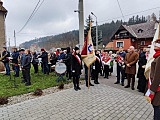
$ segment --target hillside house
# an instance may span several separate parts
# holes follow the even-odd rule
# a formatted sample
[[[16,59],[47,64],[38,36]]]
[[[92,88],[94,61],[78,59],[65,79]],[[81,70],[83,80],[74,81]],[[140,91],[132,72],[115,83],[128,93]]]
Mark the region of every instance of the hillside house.
[[[121,46],[125,49],[123,50],[127,50],[131,45],[135,47],[135,49],[142,49],[143,47],[147,47],[152,44],[151,43],[153,39],[158,23],[157,23],[153,21],[149,22],[143,23],[140,24],[130,25],[129,26],[125,25],[121,25],[112,37],[111,39],[113,42],[113,49],[115,50],[119,50],[117,49]]]

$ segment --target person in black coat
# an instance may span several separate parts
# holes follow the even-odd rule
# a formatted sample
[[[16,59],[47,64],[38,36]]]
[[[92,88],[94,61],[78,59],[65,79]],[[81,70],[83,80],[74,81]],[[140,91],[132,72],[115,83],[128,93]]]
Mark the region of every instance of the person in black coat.
[[[15,71],[15,75],[13,76],[18,77],[19,77],[19,71],[20,71],[18,63],[19,55],[19,50],[18,52],[16,47],[14,47],[13,50],[12,56],[13,60],[12,58],[13,70]]]
[[[80,51],[78,47],[75,47],[74,51],[75,49],[75,51],[72,55],[72,70],[73,80],[74,88],[77,92],[77,90],[81,90],[81,88],[79,86],[79,79],[81,74],[82,66],[82,61],[80,53],[79,55]]]
[[[101,70],[101,63],[102,63],[99,55],[99,51],[97,50],[95,51],[96,55],[95,53],[96,57],[96,60],[93,66],[94,82],[95,84],[99,84],[98,80],[98,76]]]
[[[49,74],[48,60],[48,53],[43,49],[41,49],[42,54],[38,56],[38,58],[42,58],[42,70],[44,74]]]
[[[39,62],[37,56],[38,56],[35,51],[34,53],[33,51],[32,56],[32,64],[34,68],[34,73],[38,73],[38,64]]]
[[[137,88],[139,91],[140,92],[144,93],[145,91],[147,81],[144,75],[145,70],[145,66],[147,62],[146,55],[146,48],[143,48],[143,50],[140,54],[139,56],[139,60],[138,64],[139,66],[137,76],[138,80],[138,84]]]
[[[10,52],[7,51],[6,47],[2,47],[4,48],[4,52],[3,50],[1,58],[2,57],[3,58],[2,61],[4,64],[6,70],[6,74],[4,75],[10,75],[10,71],[9,62],[9,58],[7,57],[10,57]]]
[[[65,56],[65,63],[67,68],[66,77],[68,77],[68,80],[71,79],[72,75],[71,67],[72,61],[72,54],[70,48],[71,47],[67,47],[67,52]]]
[[[23,66],[22,67],[23,72],[24,70],[24,74],[25,78],[24,76],[25,84],[27,86],[31,85],[31,83],[30,78],[31,80],[30,75],[31,61],[31,59],[30,50],[26,49],[25,52],[25,56],[22,62]]]

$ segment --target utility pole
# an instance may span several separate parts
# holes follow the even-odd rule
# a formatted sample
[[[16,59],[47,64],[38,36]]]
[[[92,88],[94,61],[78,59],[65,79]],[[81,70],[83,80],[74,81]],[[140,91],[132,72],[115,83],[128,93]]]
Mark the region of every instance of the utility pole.
[[[16,34],[14,29],[14,36],[15,48],[16,46]]]
[[[78,11],[79,15],[79,43],[80,51],[82,51],[82,49],[84,42],[84,11],[83,4],[83,0],[79,0],[79,11],[78,9],[79,13]]]

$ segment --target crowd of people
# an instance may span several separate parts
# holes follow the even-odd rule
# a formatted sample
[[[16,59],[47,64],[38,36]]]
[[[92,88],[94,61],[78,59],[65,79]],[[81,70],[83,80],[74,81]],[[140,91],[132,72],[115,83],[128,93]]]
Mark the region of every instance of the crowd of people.
[[[30,69],[32,64],[34,69],[34,73],[38,73],[39,69],[38,65],[41,65],[41,69],[44,74],[49,75],[49,73],[54,71],[50,68],[58,62],[63,62],[66,66],[66,76],[69,81],[73,76],[73,83],[75,91],[81,90],[79,83],[80,76],[82,73],[83,67],[82,60],[79,47],[75,47],[74,50],[67,46],[66,50],[59,49],[55,52],[48,53],[45,49],[41,49],[41,53],[32,52],[28,49],[23,49],[23,48],[18,51],[17,48],[13,48],[13,51],[10,53],[5,46],[3,51],[0,59],[4,64],[6,71],[6,75],[10,75],[10,66],[9,62],[13,63],[12,64],[12,68],[15,72],[14,76],[19,78],[19,73],[21,68],[23,78],[22,82],[27,86],[31,85]],[[144,75],[146,65],[148,57],[148,52],[146,48],[141,51],[135,50],[134,46],[130,46],[128,50],[124,51],[122,47],[119,47],[119,50],[114,54],[110,51],[95,50],[96,60],[91,66],[90,74],[88,74],[88,67],[84,64],[85,74],[86,87],[91,86],[95,86],[90,82],[88,80],[88,75],[90,75],[95,84],[99,84],[99,75],[103,76],[104,78],[109,79],[109,77],[113,72],[113,66],[116,65],[117,67],[117,81],[113,84],[120,84],[126,88],[130,88],[135,91],[135,78],[138,77],[138,84],[137,88],[139,92],[145,93],[147,86],[147,81]],[[160,85],[159,78],[159,72],[158,68],[160,55],[160,39],[158,39],[155,44],[155,49],[156,53],[153,57],[155,58],[151,65],[151,73],[150,77],[151,77],[153,83],[151,85],[150,90],[152,94],[154,94],[155,98],[152,103],[154,108],[154,114],[159,120],[159,102],[160,96],[159,92],[156,87]],[[127,79],[127,83],[125,86],[124,83],[125,79]],[[138,64],[138,72],[137,69],[137,62]]]
[[[41,71],[45,74],[49,75],[48,74],[53,71],[52,66],[55,66],[57,62],[63,62],[66,66],[66,74],[67,80],[71,80],[72,76],[73,78],[74,87],[75,91],[80,89],[79,84],[79,79],[83,69],[82,60],[78,46],[73,49],[69,48],[68,46],[65,50],[59,49],[53,52],[48,52],[44,49],[42,48],[40,53],[32,52],[30,50],[20,49],[18,52],[17,48],[13,48],[12,52],[7,51],[6,47],[2,47],[4,48],[4,50],[2,54],[3,60],[2,60],[6,69],[6,74],[4,75],[10,75],[10,70],[9,63],[11,60],[12,66],[12,68],[15,72],[15,77],[19,77],[19,73],[20,69],[22,70],[23,80],[21,81],[26,83],[26,85],[31,85],[30,74],[29,76],[30,72],[31,64],[32,64],[34,69],[34,73],[38,73],[39,69],[38,65],[41,65]],[[145,90],[146,84],[146,80],[144,75],[145,65],[147,61],[147,57],[146,48],[144,48],[142,52],[139,53],[135,51],[134,47],[132,45],[128,50],[127,52],[124,51],[122,47],[120,47],[116,54],[113,54],[113,51],[95,50],[96,61],[91,65],[91,69],[90,74],[92,80],[94,80],[94,84],[99,84],[99,75],[104,76],[104,78],[109,79],[109,77],[113,72],[113,66],[116,61],[117,71],[117,80],[114,84],[121,84],[123,87],[125,78],[127,78],[127,84],[124,88],[129,88],[131,83],[131,89],[134,90],[135,88],[136,66],[137,60],[138,62],[139,67],[138,71],[137,78],[139,78],[138,85],[137,87],[140,92],[144,92]],[[88,69],[84,64],[86,85],[88,88]],[[90,86],[94,86],[90,81]],[[10,57],[11,59],[8,58]]]

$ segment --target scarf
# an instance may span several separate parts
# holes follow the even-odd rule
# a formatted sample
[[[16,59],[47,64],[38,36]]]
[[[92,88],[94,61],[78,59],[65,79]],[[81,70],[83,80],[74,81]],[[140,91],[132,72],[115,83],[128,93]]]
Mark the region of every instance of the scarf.
[[[158,58],[156,57],[160,56],[160,49],[155,49],[155,55],[154,53],[153,58]]]

